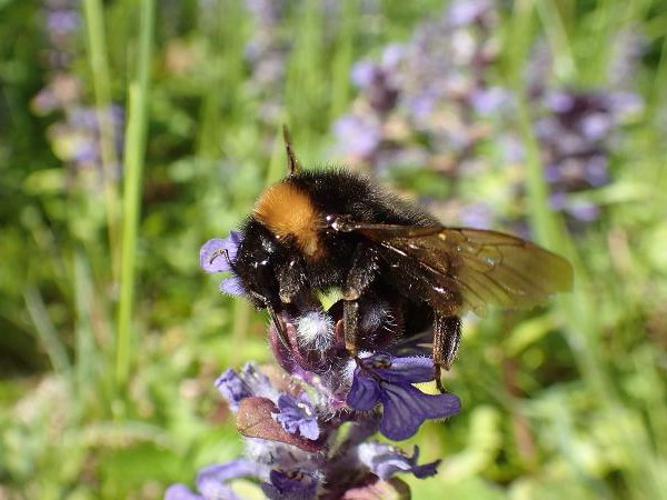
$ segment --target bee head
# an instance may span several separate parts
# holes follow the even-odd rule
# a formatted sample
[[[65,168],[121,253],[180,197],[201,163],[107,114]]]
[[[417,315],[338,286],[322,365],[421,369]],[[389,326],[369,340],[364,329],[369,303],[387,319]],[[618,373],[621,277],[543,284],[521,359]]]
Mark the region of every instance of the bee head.
[[[279,307],[280,303],[276,274],[276,270],[281,261],[283,252],[281,246],[272,233],[256,221],[250,220],[244,231],[244,236],[233,264],[233,271],[241,279],[244,288],[253,303],[260,308],[264,308],[268,306]]]

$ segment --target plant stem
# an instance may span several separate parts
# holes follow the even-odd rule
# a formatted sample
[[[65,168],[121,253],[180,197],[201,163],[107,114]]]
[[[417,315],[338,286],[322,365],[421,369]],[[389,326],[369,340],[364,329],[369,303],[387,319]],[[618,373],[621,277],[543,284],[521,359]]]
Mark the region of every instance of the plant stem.
[[[121,389],[126,385],[129,375],[131,360],[131,336],[136,268],[136,251],[141,199],[142,177],[146,144],[148,100],[151,50],[153,32],[155,5],[154,0],[143,0],[141,4],[140,19],[140,33],[137,74],[129,88],[129,107],[124,156],[125,162],[121,275],[121,286],[118,319],[118,331],[116,351],[116,378],[117,388]]]
[[[103,171],[103,176],[106,214],[112,274],[115,282],[118,278],[119,256],[119,200],[116,179],[118,175],[118,160],[116,152],[116,138],[111,113],[111,106],[110,75],[107,57],[107,50],[103,8],[100,0],[84,0],[84,9],[87,31],[88,55],[96,102],[96,112],[100,130],[100,148]]]

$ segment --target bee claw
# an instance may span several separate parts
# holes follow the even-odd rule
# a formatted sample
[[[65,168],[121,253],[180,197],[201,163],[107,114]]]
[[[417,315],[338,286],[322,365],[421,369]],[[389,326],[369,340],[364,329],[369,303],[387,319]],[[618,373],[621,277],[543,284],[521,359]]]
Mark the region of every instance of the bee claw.
[[[439,365],[435,365],[435,371],[434,375],[436,386],[438,390],[441,394],[448,393],[442,382],[441,375],[441,366]]]

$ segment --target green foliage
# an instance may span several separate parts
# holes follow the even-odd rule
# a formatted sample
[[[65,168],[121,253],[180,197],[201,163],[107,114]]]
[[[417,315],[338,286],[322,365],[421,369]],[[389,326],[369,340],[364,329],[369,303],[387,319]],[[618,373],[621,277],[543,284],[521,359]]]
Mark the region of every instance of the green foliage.
[[[0,498],[160,498],[167,484],[191,481],[199,467],[237,457],[243,447],[212,384],[219,371],[249,359],[268,360],[264,318],[242,303],[216,294],[217,282],[198,271],[198,247],[210,237],[224,236],[242,221],[265,184],[283,175],[280,124],[289,122],[301,160],[311,166],[330,159],[332,122],[348,109],[355,92],[348,75],[357,59],[378,54],[386,43],[407,40],[416,24],[441,10],[441,1],[380,1],[370,14],[365,1],[343,0],[338,22],[331,22],[328,2],[290,2],[279,28],[285,47],[284,78],[269,87],[258,87],[246,58],[246,46],[259,32],[241,0],[160,2],[154,18],[150,1],[82,1],[81,23],[69,70],[84,82],[82,102],[104,108],[109,102],[122,103],[127,115],[124,185],[113,177],[114,144],[110,129],[102,130],[106,182],[96,172],[73,169],[49,131],[60,115],[35,112],[34,98],[49,79],[42,3],[0,0],[0,305]],[[425,460],[445,457],[437,478],[410,482],[415,498],[495,499],[570,498],[667,498],[667,253],[667,193],[665,122],[667,87],[667,13],[659,2],[515,1],[503,20],[502,64],[497,79],[523,95],[532,41],[544,37],[555,54],[555,78],[574,87],[604,86],[614,35],[630,27],[646,37],[647,54],[633,79],[647,104],[647,113],[625,131],[612,164],[614,183],[582,195],[605,208],[602,219],[581,234],[568,234],[550,208],[528,104],[523,100],[516,117],[529,156],[524,176],[529,206],[510,209],[527,213],[539,241],[569,256],[576,267],[577,290],[546,309],[523,316],[505,314],[467,323],[461,355],[448,383],[464,402],[464,413],[446,424],[429,424],[416,439]],[[450,186],[435,173],[402,170],[391,175],[396,187],[436,199],[450,196]],[[491,176],[463,189],[500,198],[508,182],[503,176]]]

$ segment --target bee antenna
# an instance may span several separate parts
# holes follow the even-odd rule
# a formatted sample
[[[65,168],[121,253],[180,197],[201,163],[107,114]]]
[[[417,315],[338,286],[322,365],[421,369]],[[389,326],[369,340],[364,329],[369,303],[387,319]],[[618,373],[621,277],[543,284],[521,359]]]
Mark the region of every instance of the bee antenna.
[[[289,176],[295,175],[301,172],[302,169],[300,164],[293,149],[291,137],[288,127],[284,123],[283,128],[283,136],[285,144],[288,161]]]

